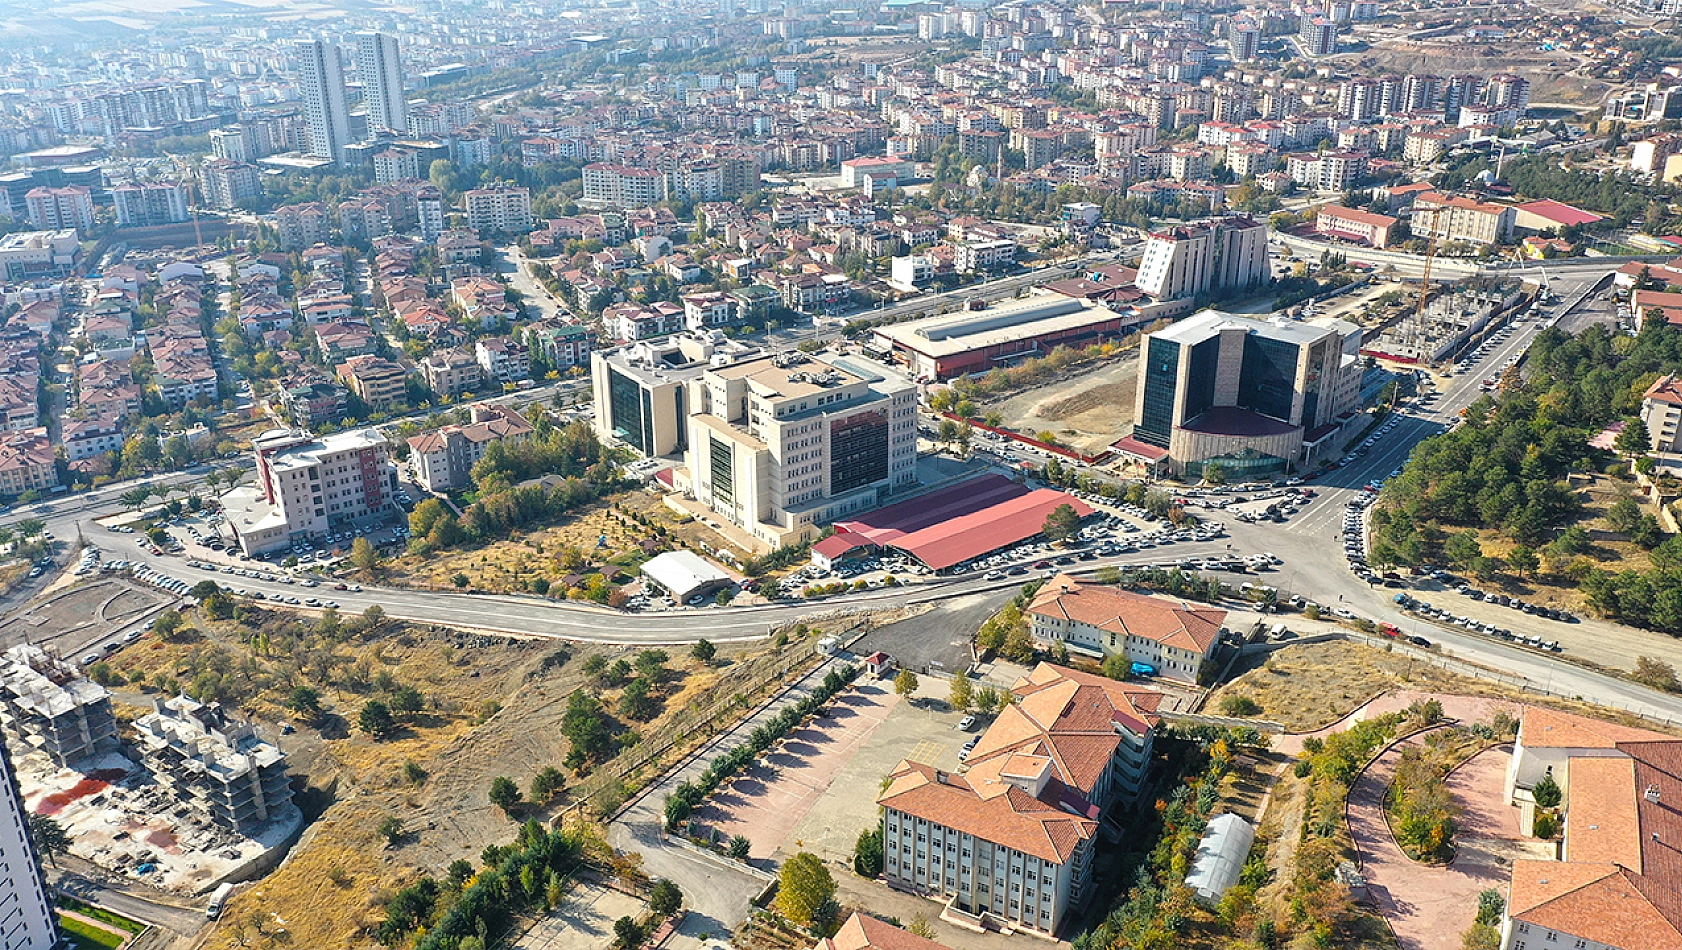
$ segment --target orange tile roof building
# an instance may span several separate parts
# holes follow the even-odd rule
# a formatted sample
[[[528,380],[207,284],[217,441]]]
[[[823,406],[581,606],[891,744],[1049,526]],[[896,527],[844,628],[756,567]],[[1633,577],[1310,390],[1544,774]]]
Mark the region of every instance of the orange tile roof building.
[[[1203,664],[1217,644],[1226,615],[1224,610],[1135,594],[1115,586],[1059,574],[1040,588],[1026,611],[1035,641],[1048,647],[1061,642],[1070,650],[1100,658],[1122,653],[1130,663],[1149,664],[1161,677],[1195,684]]]
[[[1524,713],[1507,781],[1514,802],[1524,807],[1522,823],[1528,824],[1534,804],[1530,791],[1544,774],[1551,774],[1564,793],[1565,832],[1560,861],[1518,860],[1513,863],[1501,944],[1503,950],[1550,950],[1557,947],[1608,950],[1682,950],[1682,791],[1682,741],[1662,734],[1531,706]]]
[[[1004,926],[1053,939],[1066,916],[1080,907],[1090,892],[1095,844],[1107,807],[1135,799],[1149,767],[1161,692],[1043,663],[1013,687],[1017,701],[1005,708],[972,749],[965,774],[950,773],[926,764],[901,761],[877,802],[883,807],[884,876],[891,887],[946,900],[943,918],[979,930]]]
[[[871,916],[855,912],[841,926],[833,937],[820,939],[811,950],[949,950],[944,945]]]
[[[1383,249],[1388,246],[1392,230],[1398,221],[1394,217],[1336,205],[1326,205],[1319,208],[1315,220],[1315,232],[1365,244],[1376,249]]]

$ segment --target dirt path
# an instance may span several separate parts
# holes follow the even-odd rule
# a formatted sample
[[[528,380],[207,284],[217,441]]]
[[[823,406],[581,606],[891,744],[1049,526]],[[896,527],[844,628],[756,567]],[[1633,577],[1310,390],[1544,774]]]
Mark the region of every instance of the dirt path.
[[[1505,711],[1516,719],[1523,713],[1523,704],[1497,698],[1446,694],[1409,690],[1393,690],[1380,694],[1333,723],[1311,732],[1282,735],[1274,740],[1273,747],[1276,751],[1293,756],[1300,754],[1305,740],[1311,737],[1323,738],[1329,734],[1342,731],[1355,724],[1386,713],[1403,711],[1415,702],[1436,699],[1443,703],[1445,717],[1467,723],[1490,720],[1496,712]]]

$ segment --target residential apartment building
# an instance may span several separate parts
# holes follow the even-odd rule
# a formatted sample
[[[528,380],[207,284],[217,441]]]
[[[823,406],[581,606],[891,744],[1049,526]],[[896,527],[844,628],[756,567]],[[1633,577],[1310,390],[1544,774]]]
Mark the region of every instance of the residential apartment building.
[[[1243,216],[1230,216],[1154,233],[1147,239],[1135,284],[1144,292],[1159,301],[1189,299],[1207,293],[1253,289],[1269,282],[1265,224]]]
[[[906,382],[869,376],[798,353],[783,353],[706,369],[689,387],[687,464],[696,501],[773,548],[806,536],[846,513],[877,508],[885,498],[916,483],[916,389]]]
[[[1479,202],[1464,197],[1448,196],[1435,192],[1420,193],[1414,200],[1410,224],[1413,234],[1418,237],[1483,244],[1501,243],[1510,238],[1516,213],[1512,207]]]
[[[299,250],[328,242],[331,236],[331,218],[325,206],[317,201],[286,206],[276,209],[273,220],[281,248],[288,250]]]
[[[531,377],[531,360],[529,348],[506,337],[486,337],[475,341],[475,358],[484,372],[486,379],[501,385],[514,383]]]
[[[28,813],[6,742],[0,741],[0,942],[9,950],[54,950],[62,945],[53,902],[49,900],[43,870],[28,827]]]
[[[141,758],[159,784],[200,817],[224,829],[248,836],[261,831],[267,823],[292,814],[292,789],[286,773],[285,756],[278,747],[262,739],[252,724],[231,718],[217,703],[203,704],[181,695],[168,699],[153,697],[154,711],[133,722]]]
[[[354,357],[337,367],[336,374],[372,411],[384,411],[405,402],[407,372],[401,364],[370,354]]]
[[[224,159],[209,159],[201,166],[200,173],[205,199],[212,207],[224,210],[232,210],[240,207],[262,194],[261,182],[256,167],[243,162]]]
[[[1339,431],[1360,407],[1361,328],[1343,321],[1328,318],[1308,323],[1281,318],[1266,321],[1208,310],[1156,333],[1146,335],[1141,345],[1133,438],[1169,452],[1172,467],[1196,474],[1215,461],[1224,466],[1229,475],[1239,480],[1276,474],[1335,450]]]
[[[529,438],[534,430],[530,423],[510,406],[473,405],[470,424],[447,426],[435,431],[410,438],[410,465],[416,481],[428,492],[445,492],[471,487],[471,469],[483,457],[489,445],[497,441],[519,441]]]
[[[1121,654],[1131,663],[1149,665],[1163,678],[1196,685],[1202,667],[1218,644],[1226,611],[1135,594],[1119,587],[1059,575],[1043,585],[1026,610],[1034,639],[1048,649],[1062,643],[1070,651],[1100,658]]]
[[[409,128],[407,101],[404,89],[404,76],[396,37],[376,32],[364,32],[356,34],[356,55],[357,75],[362,84],[370,131],[383,130],[406,133]]]
[[[85,235],[94,228],[94,207],[90,190],[81,186],[39,187],[30,190],[25,197],[28,221],[40,230],[75,230]]]
[[[620,208],[649,206],[668,198],[668,182],[664,173],[654,169],[634,167],[598,161],[583,168],[583,201],[606,207]]]
[[[187,188],[182,182],[123,183],[110,189],[118,227],[145,227],[184,222],[189,216]]]
[[[0,496],[14,497],[27,491],[46,492],[59,485],[54,447],[43,427],[28,430],[0,433]]]
[[[533,226],[529,188],[503,185],[467,191],[464,196],[469,228],[478,233],[521,234],[529,232]]]
[[[294,40],[293,48],[295,67],[307,124],[307,146],[309,154],[338,162],[343,160],[345,147],[351,143],[343,66],[339,48],[322,40]]]
[[[484,382],[483,370],[474,355],[458,349],[434,352],[420,361],[419,369],[428,388],[440,396],[456,397],[462,394],[479,390]]]
[[[553,321],[528,327],[524,335],[526,345],[553,368],[562,371],[586,365],[594,348],[589,330],[584,324]]]
[[[956,272],[967,274],[1003,269],[1014,265],[1018,246],[1013,238],[990,239],[958,242],[954,244],[953,267]]]
[[[255,438],[253,445],[257,468],[256,485],[239,488],[225,497],[229,524],[245,553],[253,555],[284,548],[294,541],[326,534],[332,527],[391,511],[397,484],[396,472],[391,463],[385,438],[374,428],[342,432],[318,438],[301,429],[276,429]]]
[[[67,419],[62,422],[61,435],[68,461],[74,462],[108,453],[120,451],[123,444],[123,430],[120,420],[112,417],[93,417],[85,419]]]
[[[889,774],[887,787],[879,796],[886,882],[898,889],[945,900],[944,914],[960,918],[976,929],[1008,927],[1039,937],[1055,939],[1065,921],[1082,908],[1091,893],[1095,844],[1108,808],[1134,800],[1148,772],[1161,693],[1042,662],[1014,686],[1014,697],[969,753],[966,773],[958,774],[904,760]]]

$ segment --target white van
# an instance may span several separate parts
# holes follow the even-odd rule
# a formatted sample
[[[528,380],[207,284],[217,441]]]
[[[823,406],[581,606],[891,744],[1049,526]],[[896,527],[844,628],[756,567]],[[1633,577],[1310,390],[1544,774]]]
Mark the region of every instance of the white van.
[[[218,919],[223,911],[228,898],[233,894],[234,886],[230,883],[224,883],[215,889],[206,908],[206,918],[213,920]]]

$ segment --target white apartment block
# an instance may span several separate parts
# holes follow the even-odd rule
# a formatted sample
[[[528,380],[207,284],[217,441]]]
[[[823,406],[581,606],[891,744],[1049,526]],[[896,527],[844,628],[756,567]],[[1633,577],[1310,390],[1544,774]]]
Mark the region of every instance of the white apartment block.
[[[878,507],[886,497],[916,483],[916,389],[905,381],[862,376],[799,353],[786,353],[710,368],[689,384],[686,461],[697,501],[773,548],[812,535],[818,527],[846,514]]]
[[[145,227],[186,221],[189,217],[186,186],[178,182],[122,183],[110,189],[118,226],[127,227]]]
[[[409,128],[403,73],[397,40],[392,36],[376,32],[357,33],[356,60],[358,78],[362,81],[370,130],[389,130],[405,133]]]
[[[295,540],[321,535],[341,524],[391,511],[396,488],[396,475],[385,438],[376,429],[366,428],[317,437],[298,429],[275,429],[256,438],[253,444],[257,467],[257,485],[234,490],[227,498],[228,521],[245,553],[253,555],[283,548]]]
[[[307,124],[309,154],[338,161],[343,160],[343,150],[350,142],[349,119],[341,55],[338,47],[319,40],[295,40],[293,45],[298,80]]]
[[[1659,453],[1677,453],[1682,442],[1679,438],[1682,434],[1682,381],[1674,375],[1667,375],[1654,383],[1644,394],[1640,416],[1647,430],[1652,451]]]
[[[25,805],[9,755],[0,741],[0,946],[8,950],[48,950],[59,946],[60,939],[52,904],[48,899],[39,858],[29,835]]]
[[[957,242],[954,246],[954,269],[960,273],[972,273],[1006,268],[1014,264],[1018,245],[1013,239],[1000,239]]]
[[[1080,580],[1068,575],[1059,575],[1042,586],[1026,611],[1035,640],[1049,648],[1059,642],[1072,651],[1101,659],[1119,653],[1131,663],[1150,665],[1163,678],[1194,684],[1203,665],[1218,643],[1226,612],[1212,607],[1203,607],[1135,594],[1118,587]]]
[[[651,205],[668,198],[668,182],[665,174],[657,169],[639,168],[602,162],[586,165],[583,170],[583,201],[610,207],[642,207]]]
[[[1210,220],[1153,234],[1147,239],[1135,285],[1158,301],[1189,299],[1211,291],[1249,289],[1267,282],[1269,278],[1265,225],[1241,215]]]
[[[529,189],[523,187],[500,186],[469,191],[464,194],[469,228],[480,233],[528,233],[533,227]]]
[[[903,760],[890,775],[890,783],[877,800],[883,811],[884,876],[889,886],[945,901],[942,914],[978,928],[1011,928],[1053,940],[1067,917],[1080,908],[1090,894],[1095,842],[1108,807],[1135,799],[1149,768],[1160,692],[1042,663],[1012,689],[1016,698],[977,741],[962,776]]]

